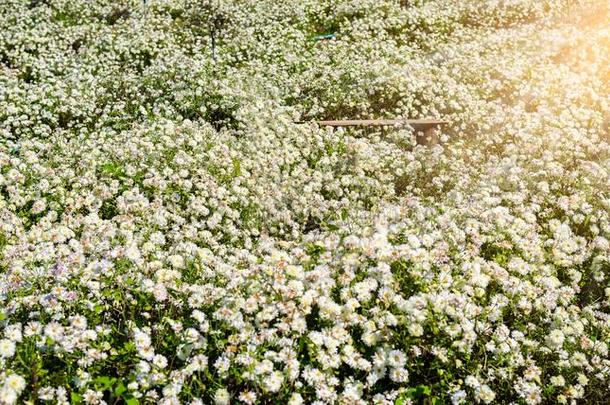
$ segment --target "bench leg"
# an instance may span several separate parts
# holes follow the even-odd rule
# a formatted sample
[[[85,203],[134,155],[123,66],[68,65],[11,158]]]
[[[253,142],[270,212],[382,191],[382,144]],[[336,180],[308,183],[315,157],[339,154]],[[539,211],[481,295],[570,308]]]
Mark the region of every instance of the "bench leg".
[[[431,147],[436,145],[439,143],[439,139],[438,134],[436,128],[432,127],[424,129],[422,136],[418,136],[416,137],[417,141],[417,144]]]

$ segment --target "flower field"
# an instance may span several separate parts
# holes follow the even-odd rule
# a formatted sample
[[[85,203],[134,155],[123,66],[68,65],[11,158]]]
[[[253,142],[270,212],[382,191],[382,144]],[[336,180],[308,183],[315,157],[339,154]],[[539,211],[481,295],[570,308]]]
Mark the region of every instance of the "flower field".
[[[1,0],[0,5],[0,403],[147,404],[608,404],[610,393],[610,3],[606,0]],[[422,146],[410,128],[325,128],[308,122],[315,119],[445,118],[439,146]]]

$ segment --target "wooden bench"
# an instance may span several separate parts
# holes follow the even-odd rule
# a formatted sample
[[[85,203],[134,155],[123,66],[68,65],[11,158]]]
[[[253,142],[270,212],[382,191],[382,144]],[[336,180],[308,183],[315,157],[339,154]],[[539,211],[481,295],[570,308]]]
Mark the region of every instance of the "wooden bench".
[[[372,119],[368,120],[322,120],[314,122],[322,126],[340,127],[367,126],[399,126],[410,125],[416,132],[416,139],[418,144],[428,146],[433,146],[438,144],[439,140],[437,128],[442,125],[448,123],[448,121],[433,119]]]

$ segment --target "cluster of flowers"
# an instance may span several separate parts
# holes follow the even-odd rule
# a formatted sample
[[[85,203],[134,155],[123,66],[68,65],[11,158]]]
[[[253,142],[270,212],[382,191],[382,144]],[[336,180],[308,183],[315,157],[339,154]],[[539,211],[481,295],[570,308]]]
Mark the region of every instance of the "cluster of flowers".
[[[446,404],[606,402],[610,377],[610,5],[605,0],[541,0],[481,1],[299,0],[196,1],[192,0],[5,0],[0,3],[0,402],[216,404],[290,403],[403,404],[437,400]],[[320,128],[299,122],[314,118],[395,117],[442,117],[451,120],[436,147],[418,146],[409,127],[369,131]]]

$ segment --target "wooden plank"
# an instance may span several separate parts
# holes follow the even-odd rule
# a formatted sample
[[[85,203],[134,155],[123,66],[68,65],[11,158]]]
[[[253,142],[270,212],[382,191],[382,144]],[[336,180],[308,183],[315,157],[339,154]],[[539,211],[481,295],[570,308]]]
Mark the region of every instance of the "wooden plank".
[[[340,127],[353,126],[383,126],[410,125],[416,128],[427,128],[434,127],[448,123],[448,121],[433,119],[370,119],[368,120],[327,120],[313,121],[318,124],[324,126]]]

